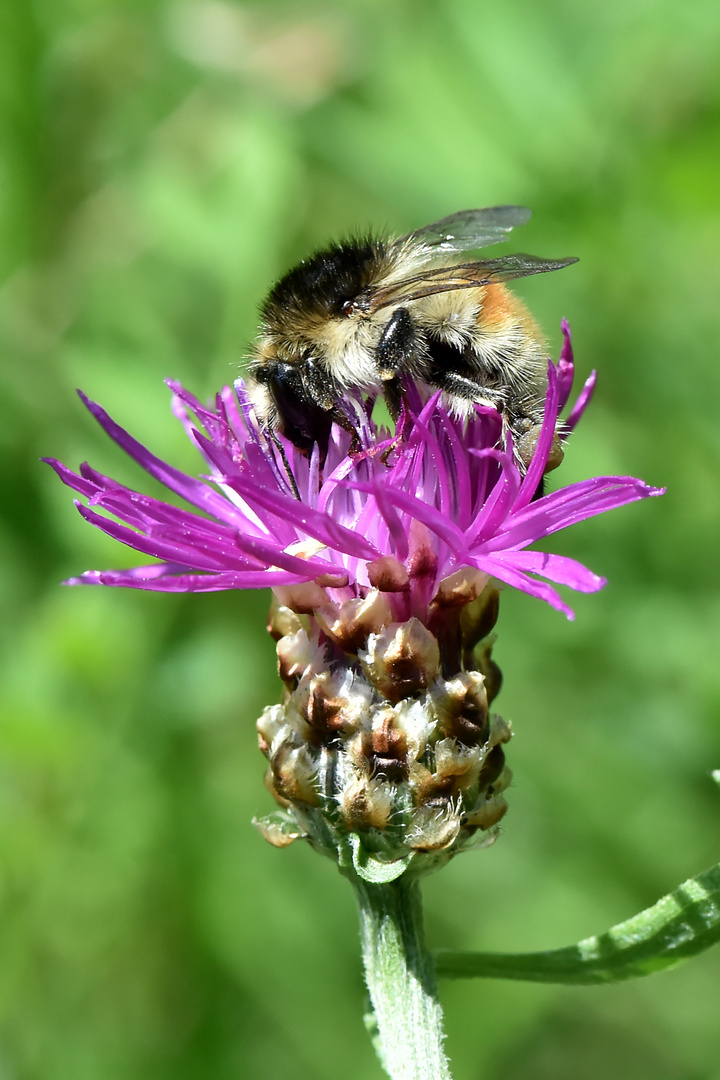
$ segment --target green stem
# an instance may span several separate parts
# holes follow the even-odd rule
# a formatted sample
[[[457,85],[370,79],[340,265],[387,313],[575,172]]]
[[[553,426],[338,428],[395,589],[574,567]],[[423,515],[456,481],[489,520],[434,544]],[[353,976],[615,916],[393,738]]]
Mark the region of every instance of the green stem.
[[[366,979],[377,1027],[376,1048],[386,1071],[393,1080],[451,1080],[448,1063],[443,1050],[442,1012],[437,996],[433,962],[424,945],[419,883],[401,877],[388,884],[371,884],[353,875],[352,880],[357,893],[360,910],[361,940]]]
[[[564,948],[524,954],[466,953],[440,950],[436,954],[436,970],[439,975],[457,978],[489,977],[553,983],[578,984],[608,983],[643,976],[668,968],[705,950],[720,941],[720,864],[689,880],[648,908],[604,933]]]

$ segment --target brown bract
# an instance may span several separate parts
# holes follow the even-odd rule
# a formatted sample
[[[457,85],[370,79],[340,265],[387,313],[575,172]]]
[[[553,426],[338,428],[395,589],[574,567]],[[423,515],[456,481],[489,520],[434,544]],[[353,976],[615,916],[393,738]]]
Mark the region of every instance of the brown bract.
[[[298,614],[306,599],[293,591],[294,611],[275,601],[268,626],[276,641],[279,671],[286,689],[283,703],[267,708],[258,722],[260,746],[269,763],[267,782],[283,812],[259,823],[266,840],[283,847],[300,835],[344,865],[351,847],[356,866],[367,872],[368,861],[423,873],[472,843],[490,844],[507,807],[503,793],[510,780],[502,746],[512,737],[509,726],[488,708],[497,689],[490,634],[497,618],[498,594],[481,575],[469,570],[444,581],[428,614],[437,633],[417,617],[394,622],[389,594],[374,587],[364,597],[332,604],[327,596],[311,616]],[[377,571],[387,580],[402,581],[396,567],[387,565]]]

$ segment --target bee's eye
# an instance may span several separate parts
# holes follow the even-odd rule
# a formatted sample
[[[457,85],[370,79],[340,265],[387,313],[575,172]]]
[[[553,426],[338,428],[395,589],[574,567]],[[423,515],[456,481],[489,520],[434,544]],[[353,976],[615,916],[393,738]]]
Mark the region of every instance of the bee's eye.
[[[341,314],[346,317],[349,317],[353,315],[356,309],[356,302],[352,299],[348,299],[343,302],[341,309]]]

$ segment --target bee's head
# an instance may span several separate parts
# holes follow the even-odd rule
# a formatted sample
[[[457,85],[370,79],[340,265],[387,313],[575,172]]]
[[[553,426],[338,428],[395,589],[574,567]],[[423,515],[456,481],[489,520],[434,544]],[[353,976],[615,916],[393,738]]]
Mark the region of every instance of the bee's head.
[[[360,296],[372,289],[383,272],[389,256],[387,244],[371,236],[352,239],[331,246],[304,260],[283,276],[269,293],[261,309],[263,321],[266,325],[281,323],[285,328],[300,327],[309,323],[344,318]]]
[[[251,395],[260,421],[267,429],[279,431],[306,454],[318,443],[323,454],[326,449],[333,420],[347,427],[347,421],[338,405],[347,389],[366,381],[359,369],[356,349],[350,349],[359,323],[354,304],[368,289],[384,256],[384,247],[380,241],[365,239],[339,244],[318,253],[289,271],[271,290],[261,309],[262,323],[254,357],[249,366]]]

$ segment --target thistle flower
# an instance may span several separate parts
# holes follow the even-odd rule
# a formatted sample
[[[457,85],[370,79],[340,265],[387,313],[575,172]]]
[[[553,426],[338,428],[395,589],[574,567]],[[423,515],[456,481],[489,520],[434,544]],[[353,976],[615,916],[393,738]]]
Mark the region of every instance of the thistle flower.
[[[564,345],[558,365],[549,363],[544,419],[530,465],[524,473],[499,413],[478,405],[467,422],[445,410],[439,393],[424,397],[414,384],[405,386],[404,406],[394,434],[375,427],[371,400],[347,400],[357,437],[334,425],[324,462],[317,447],[308,458],[280,436],[271,439],[259,428],[241,381],[223,389],[210,409],[172,381],[174,411],[210,467],[206,477],[194,478],[161,461],[114,422],[100,406],[82,399],[106,432],[149,473],[192,508],[181,508],[136,492],[84,464],[77,475],[55,460],[49,461],[63,481],[89,501],[77,507],[88,522],[159,563],[123,571],[89,571],[69,582],[169,591],[204,591],[271,586],[275,595],[268,628],[275,640],[284,701],[266,710],[258,723],[261,748],[269,760],[268,784],[282,810],[259,824],[268,840],[282,846],[300,835],[370,881],[390,881],[407,869],[428,870],[473,841],[491,842],[506,807],[502,793],[509,780],[502,747],[510,737],[509,726],[488,711],[501,679],[491,656],[492,632],[497,616],[499,582],[516,588],[573,617],[554,585],[592,593],[606,582],[572,558],[531,550],[531,545],[576,522],[660,491],[630,477],[598,477],[541,495],[540,488],[559,437],[569,436],[592,396],[594,375],[588,380],[565,422],[558,419],[570,396],[574,370],[569,330],[563,323]]]

